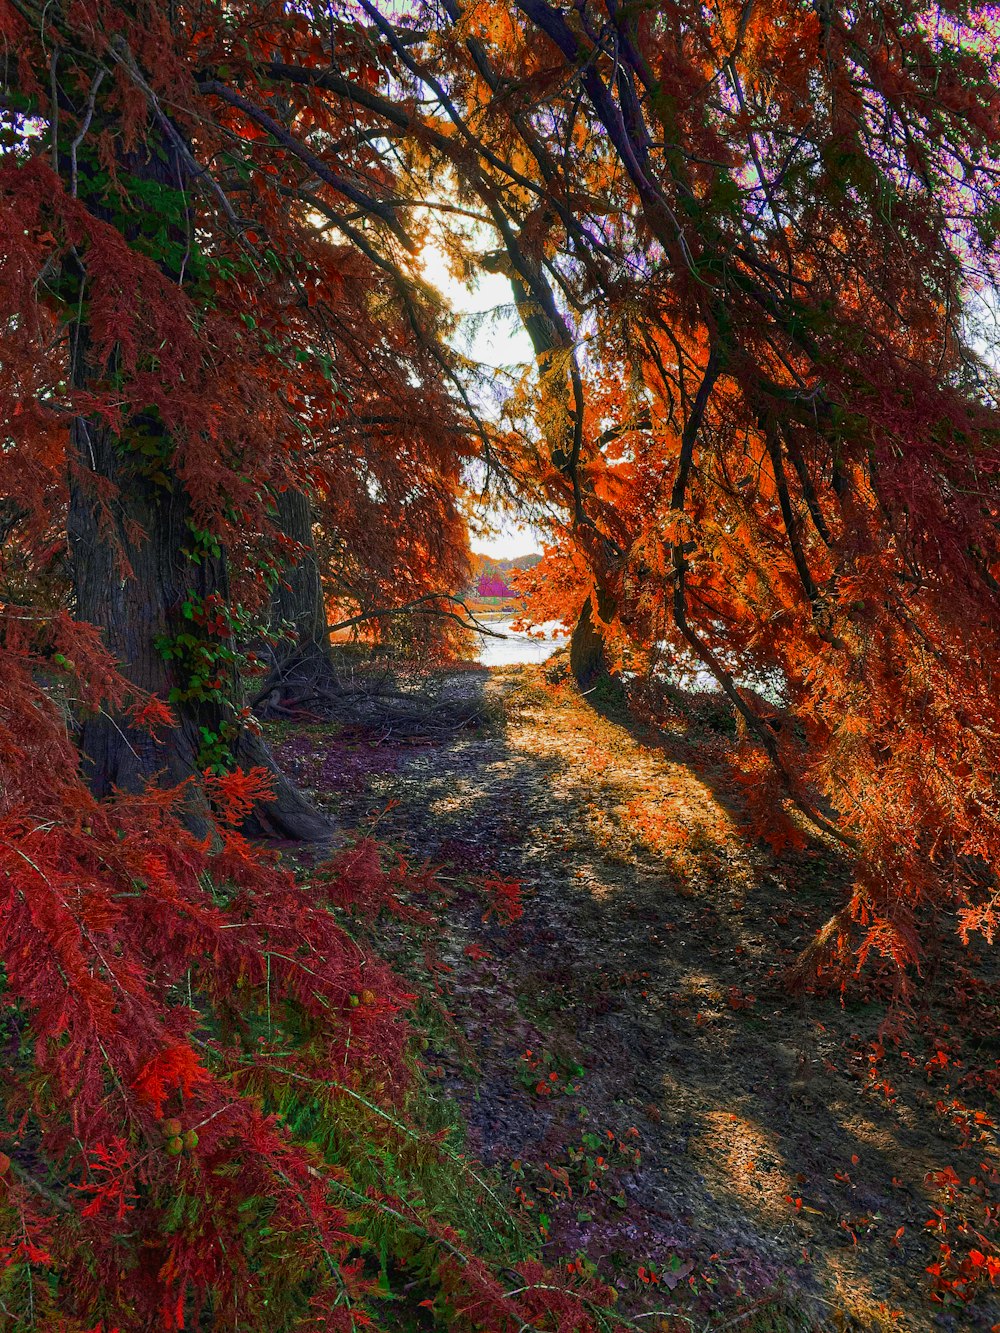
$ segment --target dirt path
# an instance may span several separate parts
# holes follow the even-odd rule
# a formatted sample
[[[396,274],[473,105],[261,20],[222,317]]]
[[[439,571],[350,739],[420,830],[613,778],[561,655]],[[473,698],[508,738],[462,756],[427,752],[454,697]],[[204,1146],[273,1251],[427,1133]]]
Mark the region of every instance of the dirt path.
[[[724,736],[688,718],[666,737],[642,732],[612,695],[601,710],[541,667],[458,674],[446,684],[457,695],[483,693],[493,720],[423,747],[324,726],[286,734],[279,749],[286,765],[352,828],[379,814],[378,831],[439,866],[455,897],[433,936],[437,957],[427,972],[468,1046],[441,1040],[427,1053],[441,1084],[461,1102],[478,1156],[496,1166],[550,1254],[597,1265],[631,1310],[681,1311],[703,1328],[707,1310],[777,1297],[740,1328],[810,1328],[796,1310],[831,1328],[988,1329],[1000,1326],[1000,1302],[986,1275],[1000,1193],[1000,1155],[992,1122],[997,1093],[996,976],[972,949],[956,964],[946,953],[901,1046],[876,1043],[887,1005],[875,986],[864,998],[789,996],[782,976],[797,952],[844,899],[844,874],[830,850],[819,845],[776,858],[744,834]],[[483,899],[466,886],[478,876],[520,881],[525,914],[508,928],[483,919]],[[392,943],[401,966],[415,966],[417,943],[401,936]],[[935,1302],[933,1263],[943,1262]]]

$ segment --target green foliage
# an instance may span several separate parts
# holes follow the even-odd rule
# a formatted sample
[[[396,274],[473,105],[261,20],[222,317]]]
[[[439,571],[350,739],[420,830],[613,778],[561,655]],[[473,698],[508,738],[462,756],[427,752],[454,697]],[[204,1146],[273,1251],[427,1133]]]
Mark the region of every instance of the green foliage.
[[[198,528],[191,519],[187,519],[186,524],[191,535],[190,545],[182,548],[182,554],[194,564],[199,565],[208,559],[220,559],[222,552],[220,541],[216,534],[208,530]]]
[[[198,761],[201,768],[216,773],[226,773],[232,766],[234,744],[239,735],[246,714],[237,709],[234,700],[239,671],[247,669],[246,655],[238,647],[239,642],[248,640],[253,631],[253,620],[241,606],[229,607],[218,592],[203,596],[190,588],[179,612],[187,627],[172,634],[157,636],[153,643],[160,656],[173,665],[178,681],[169,691],[168,702],[206,707],[209,711],[209,719],[198,724],[200,739]],[[212,534],[190,526],[193,539],[192,549],[195,565],[217,553],[219,548]]]

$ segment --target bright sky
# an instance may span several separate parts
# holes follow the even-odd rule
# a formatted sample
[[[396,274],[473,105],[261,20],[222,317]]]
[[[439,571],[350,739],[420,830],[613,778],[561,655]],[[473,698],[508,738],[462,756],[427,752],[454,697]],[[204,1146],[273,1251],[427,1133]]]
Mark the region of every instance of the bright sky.
[[[457,348],[472,359],[501,371],[512,371],[514,376],[535,359],[530,340],[512,309],[513,299],[510,284],[503,275],[483,273],[469,283],[460,282],[452,275],[443,252],[429,242],[422,251],[423,275],[446,299],[453,310],[461,316],[468,316],[454,341]],[[493,531],[490,535],[473,535],[474,550],[499,558],[511,558],[539,551],[539,536],[533,528],[514,523],[509,517],[489,509],[481,516]],[[495,317],[483,320],[474,318],[495,310]],[[489,403],[479,405],[489,412]]]
[[[430,242],[424,245],[421,256],[424,277],[444,296],[452,308],[461,315],[475,316],[492,311],[498,312],[494,320],[485,322],[473,330],[469,320],[458,342],[463,352],[484,363],[495,367],[517,370],[534,359],[530,339],[512,310],[513,298],[509,281],[501,274],[481,273],[468,284],[457,280],[450,271],[446,257],[437,246]]]

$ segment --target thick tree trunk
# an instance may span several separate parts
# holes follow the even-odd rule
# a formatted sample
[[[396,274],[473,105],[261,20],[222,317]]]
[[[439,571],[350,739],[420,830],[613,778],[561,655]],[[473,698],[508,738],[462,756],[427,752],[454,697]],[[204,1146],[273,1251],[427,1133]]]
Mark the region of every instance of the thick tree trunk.
[[[181,555],[186,505],[176,489],[170,492],[129,467],[123,443],[106,429],[80,417],[73,424],[74,467],[71,474],[68,531],[74,587],[74,614],[78,619],[99,626],[105,646],[117,660],[123,675],[138,687],[166,701],[173,689],[183,683],[157,647],[157,639],[177,632],[180,607],[191,590],[203,595],[218,588],[221,561],[195,567]],[[134,793],[153,777],[172,786],[196,774],[201,725],[217,728],[217,714],[203,704],[198,708],[173,708],[178,725],[160,740],[130,725],[126,717],[105,712],[84,721],[80,742],[86,776],[95,794],[103,798],[115,788]]]
[[[289,488],[276,497],[277,519],[283,535],[295,541],[300,549],[299,559],[283,571],[271,597],[270,616],[273,639],[263,648],[258,648],[259,655],[271,662],[270,672],[257,692],[255,707],[261,716],[285,716],[335,683],[323,586],[313,536],[313,512],[308,496],[300,490]]]
[[[191,535],[186,527],[187,506],[179,487],[169,491],[130,467],[121,440],[81,418],[73,424],[73,438],[80,468],[71,485],[69,529],[77,618],[99,626],[104,642],[131,683],[164,700],[188,683],[172,662],[166,661],[156,643],[191,625],[179,615],[185,599],[228,591],[224,556],[194,564],[181,553]],[[216,734],[236,710],[220,701],[171,703],[177,725],[155,739],[147,731],[131,726],[127,717],[107,711],[84,721],[80,740],[84,771],[94,793],[103,798],[114,789],[136,792],[151,780],[169,786],[188,781],[187,818],[200,833],[208,824],[208,809],[198,781],[204,732]],[[331,836],[331,826],[277,769],[264,741],[243,731],[234,744],[234,759],[243,767],[266,767],[272,775],[273,799],[259,804],[244,830],[251,834],[313,841]],[[96,488],[103,480],[116,490],[108,501],[99,499]],[[230,699],[238,698],[239,682],[232,680]]]
[[[193,628],[181,614],[184,602],[218,593],[228,602],[228,581],[225,554],[193,560],[183,552],[191,544],[190,509],[184,490],[171,468],[172,445],[155,413],[139,411],[130,421],[123,439],[92,419],[76,418],[71,429],[69,537],[76,618],[99,626],[105,644],[130,682],[169,703],[177,724],[156,738],[130,724],[128,717],[107,711],[84,720],[80,742],[85,774],[94,792],[103,798],[115,788],[134,793],[152,780],[166,787],[188,782],[187,820],[199,832],[208,827],[208,805],[199,777],[203,766],[206,737],[220,737],[233,728],[242,699],[235,671],[221,691],[206,690],[208,698],[177,699],[177,692],[190,692],[190,671],[165,657],[163,647],[181,630]],[[328,838],[333,828],[278,771],[261,739],[243,735],[231,740],[233,758],[244,766],[264,766],[271,772],[274,796],[251,818],[248,831],[298,839]],[[135,154],[122,166],[135,177],[175,189],[186,179],[185,167],[171,141],[163,138],[158,153]],[[71,328],[71,378],[82,389],[102,378],[108,368],[92,363],[86,322],[78,321]],[[133,433],[159,444],[155,469],[129,442]],[[96,193],[86,201],[103,216],[103,197]]]
[[[297,563],[285,569],[272,597],[271,610],[272,628],[282,628],[290,635],[275,651],[277,666],[287,662],[326,662],[329,654],[329,634],[321,576],[313,539],[313,515],[309,498],[300,490],[289,488],[279,494],[276,501],[278,522],[284,535],[295,541],[304,551]]]
[[[581,689],[590,688],[598,679],[609,674],[604,637],[594,618],[591,599],[587,599],[572,635],[570,643],[570,665],[572,673]],[[599,619],[607,624],[613,617],[616,605],[610,593],[603,589],[598,589],[597,596]]]

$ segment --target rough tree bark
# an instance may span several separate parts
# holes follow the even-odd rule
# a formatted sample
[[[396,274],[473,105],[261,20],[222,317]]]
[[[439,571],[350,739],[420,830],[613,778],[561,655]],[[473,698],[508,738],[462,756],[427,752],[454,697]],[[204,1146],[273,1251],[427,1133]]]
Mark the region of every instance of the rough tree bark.
[[[100,627],[104,644],[116,659],[124,676],[139,688],[165,700],[181,680],[156,648],[156,638],[176,632],[179,608],[190,590],[202,595],[219,590],[223,572],[221,559],[194,566],[181,555],[186,507],[176,488],[170,492],[131,468],[123,442],[95,422],[80,417],[73,422],[68,530],[76,618]],[[135,792],[154,776],[173,785],[195,775],[201,725],[212,726],[221,719],[203,703],[199,708],[173,706],[178,725],[160,740],[128,724],[127,718],[104,712],[83,722],[80,743],[86,776],[96,795],[104,797],[115,788]],[[75,329],[74,379],[85,383],[84,357],[80,350],[86,339],[86,329]],[[103,499],[98,488],[112,491]]]
[[[271,597],[270,614],[272,632],[279,637],[277,642],[268,646],[266,655],[273,664],[265,687],[277,702],[295,683],[299,686],[306,682],[321,683],[331,675],[330,642],[323,586],[313,535],[313,511],[308,495],[298,489],[289,487],[276,497],[276,519],[283,535],[297,543],[300,549],[299,560],[284,569]]]
[[[108,431],[80,417],[72,427],[75,464],[71,481],[68,526],[74,584],[74,612],[78,619],[100,626],[104,643],[119,662],[124,676],[138,687],[165,700],[184,681],[156,647],[157,638],[169,636],[184,624],[178,609],[190,595],[228,594],[225,555],[194,564],[181,551],[190,536],[185,524],[188,508],[179,487],[168,490],[131,469],[123,443]],[[203,727],[216,734],[228,713],[219,702],[191,701],[170,704],[177,725],[156,738],[108,710],[84,721],[80,738],[84,771],[94,793],[102,798],[116,788],[134,792],[152,780],[168,786],[188,781],[187,818],[200,832],[207,823],[207,804],[198,779]],[[243,730],[234,744],[234,758],[243,767],[266,767],[272,776],[273,799],[258,804],[244,830],[253,835],[315,840],[330,836],[331,826],[281,774],[262,739]],[[111,500],[100,501],[94,486],[100,478],[114,488]],[[233,679],[232,694],[238,696],[239,682]]]
[[[183,488],[170,469],[171,442],[164,437],[160,481],[147,475],[127,441],[92,419],[78,417],[71,426],[68,531],[76,618],[97,625],[127,680],[166,701],[174,688],[185,684],[157,647],[157,638],[172,636],[184,624],[180,608],[190,595],[229,594],[225,553],[194,562],[183,552],[192,537],[186,523],[190,511]],[[188,782],[187,819],[198,830],[207,826],[208,804],[199,780],[202,726],[217,734],[226,712],[233,716],[239,707],[239,681],[234,679],[229,700],[170,703],[177,725],[155,738],[108,711],[84,720],[80,742],[85,774],[96,795],[105,796],[115,788],[134,792],[151,780],[167,786]],[[232,747],[240,765],[266,767],[272,775],[273,799],[261,803],[247,825],[248,833],[315,840],[330,836],[331,826],[280,773],[262,740],[243,732]],[[171,138],[150,136],[152,145],[123,159],[122,168],[138,179],[177,189],[189,184],[181,155]],[[70,330],[71,382],[82,388],[100,378],[108,369],[91,363],[86,319],[77,319]],[[86,174],[81,172],[81,194],[95,213],[107,220],[112,215],[99,191],[86,192]],[[137,413],[129,423],[127,431],[164,432],[153,413]]]
[[[570,670],[581,689],[589,688],[600,678],[609,674],[604,636],[594,619],[592,601],[589,597],[585,603],[570,640]],[[608,622],[615,613],[616,603],[611,594],[600,587],[596,593],[598,616],[601,621]]]
[[[312,508],[308,496],[300,490],[290,487],[278,495],[276,501],[278,523],[284,535],[297,542],[304,552],[296,564],[286,569],[272,596],[271,612],[273,625],[290,625],[292,637],[285,651],[287,657],[298,658],[310,657],[325,658],[329,651],[329,633],[319,564],[314,545],[312,529],[313,521]]]

